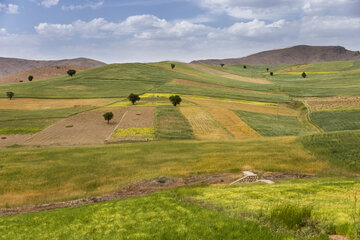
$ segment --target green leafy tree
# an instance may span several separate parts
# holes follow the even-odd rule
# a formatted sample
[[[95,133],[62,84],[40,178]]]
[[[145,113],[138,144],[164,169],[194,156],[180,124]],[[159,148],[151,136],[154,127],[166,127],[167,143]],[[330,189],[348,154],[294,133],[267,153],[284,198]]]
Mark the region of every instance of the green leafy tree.
[[[106,120],[109,125],[109,122],[112,118],[113,119],[114,116],[112,112],[105,112],[107,113],[103,114],[104,119]]]
[[[67,72],[67,74],[71,77],[76,74],[76,70],[72,69],[69,69]]]
[[[6,94],[9,99],[11,100],[13,98],[14,94],[14,92],[7,92]]]
[[[133,106],[137,101],[141,100],[140,99],[139,95],[131,93],[128,97],[128,100],[132,102]]]
[[[242,67],[245,69],[248,67],[245,65]]]
[[[221,63],[223,64],[220,64],[221,67],[224,67],[225,64]]]
[[[306,76],[308,75],[304,72],[300,75],[304,78],[308,77]]]
[[[169,99],[174,106],[175,106],[181,103],[182,100],[180,96],[178,95],[173,95],[169,97]]]
[[[270,72],[270,76],[273,76],[275,74],[272,72]]]
[[[34,77],[31,75],[29,75],[28,78],[29,81],[32,81]]]
[[[175,64],[171,64],[171,68],[174,69],[176,65]]]
[[[269,68],[266,68],[267,72],[269,72]]]

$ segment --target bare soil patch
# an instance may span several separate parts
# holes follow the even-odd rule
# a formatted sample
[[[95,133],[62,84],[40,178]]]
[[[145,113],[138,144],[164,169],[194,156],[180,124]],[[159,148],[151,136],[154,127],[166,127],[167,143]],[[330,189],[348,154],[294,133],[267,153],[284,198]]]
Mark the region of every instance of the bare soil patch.
[[[198,70],[212,74],[217,75],[222,77],[240,81],[253,83],[262,84],[271,84],[271,82],[266,79],[262,78],[253,78],[241,76],[225,72],[210,68],[202,65],[196,64],[185,64],[188,66]]]
[[[78,114],[62,120],[40,132],[32,136],[32,137],[23,143],[27,145],[77,145],[100,144],[104,144],[105,139],[113,132],[115,127],[119,122],[126,110],[127,109],[122,108],[120,109],[99,109]],[[114,117],[108,125],[102,115],[109,111],[114,112]]]
[[[3,216],[27,213],[32,212],[37,212],[61,208],[66,208],[75,206],[79,206],[108,201],[124,199],[134,197],[144,196],[158,191],[184,186],[204,185],[211,184],[229,184],[238,179],[244,176],[242,173],[219,173],[215,174],[196,175],[185,177],[158,177],[137,182],[120,189],[117,191],[110,194],[83,199],[61,202],[35,205],[23,207],[11,208],[6,208],[0,209],[0,217]],[[301,178],[306,178],[315,177],[312,175],[302,174],[278,173],[266,172],[257,174],[261,177],[266,177],[266,179],[272,179],[277,180]]]
[[[332,97],[321,97],[323,98],[317,97],[301,98],[297,100],[299,100],[305,103],[305,105],[309,106],[311,109],[311,111],[317,111],[328,110],[346,108],[353,108],[360,107],[360,96],[334,96]]]
[[[275,72],[289,72],[294,71],[301,68],[305,67],[309,64],[304,64],[300,65],[292,66],[281,69]]]
[[[0,147],[4,147],[14,145],[16,144],[21,145],[28,139],[33,135],[29,134],[25,134],[23,135],[18,134],[14,135],[0,135]]]
[[[173,81],[178,84],[184,85],[197,86],[209,87],[223,89],[231,90],[236,91],[246,92],[258,94],[271,95],[278,95],[280,94],[266,92],[256,91],[241,89],[237,88],[229,87],[213,84],[204,83],[192,81],[180,79],[174,79]]]
[[[2,98],[0,101],[0,109],[24,110],[37,110],[56,109],[76,107],[95,107],[104,106],[112,103],[119,100],[114,98],[104,99],[43,99],[21,98],[14,98],[11,100]]]
[[[73,65],[69,66],[49,66],[32,69],[6,76],[0,77],[0,84],[3,84],[16,83],[20,81],[27,82],[28,80],[28,76],[31,75],[34,77],[33,81],[56,77],[66,75],[68,70],[70,69],[74,69],[78,72],[86,70],[92,67],[87,66],[78,66]]]

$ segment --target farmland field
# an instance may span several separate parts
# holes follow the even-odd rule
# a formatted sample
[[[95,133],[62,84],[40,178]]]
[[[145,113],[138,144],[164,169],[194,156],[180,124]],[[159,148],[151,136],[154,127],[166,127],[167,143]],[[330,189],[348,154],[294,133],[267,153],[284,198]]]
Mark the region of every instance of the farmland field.
[[[360,110],[347,110],[342,111],[330,111],[314,112],[311,114],[311,118],[313,122],[326,131],[331,131],[354,130],[359,130],[360,128]]]

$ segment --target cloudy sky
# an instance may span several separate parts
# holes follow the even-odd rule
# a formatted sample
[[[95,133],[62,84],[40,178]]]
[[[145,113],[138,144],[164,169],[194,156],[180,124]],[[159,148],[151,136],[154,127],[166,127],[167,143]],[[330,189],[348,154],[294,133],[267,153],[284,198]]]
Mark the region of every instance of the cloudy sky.
[[[71,0],[0,0],[0,56],[33,59],[57,59],[79,57],[93,58],[107,62],[142,62],[166,60],[190,61],[195,59],[241,57],[260,51],[302,44],[315,45],[340,45],[352,50],[360,50],[360,0]]]

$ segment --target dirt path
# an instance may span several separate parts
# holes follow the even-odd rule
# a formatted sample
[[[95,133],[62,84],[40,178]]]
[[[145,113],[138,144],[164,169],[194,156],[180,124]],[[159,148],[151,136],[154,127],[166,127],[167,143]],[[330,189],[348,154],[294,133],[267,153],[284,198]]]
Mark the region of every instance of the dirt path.
[[[185,177],[159,177],[145,180],[131,184],[113,193],[101,196],[62,202],[43,204],[13,208],[6,208],[0,209],[0,217],[4,216],[34,212],[38,212],[43,211],[61,208],[66,208],[76,206],[88,205],[95,203],[129,198],[143,196],[162,190],[178,187],[211,184],[229,184],[238,179],[244,176],[242,173],[216,173],[218,174],[197,175]],[[306,178],[312,178],[314,175],[291,173],[293,174],[274,172],[264,172],[262,173],[257,173],[257,176],[276,181],[285,179]]]
[[[126,110],[127,109],[123,108],[121,109],[99,109],[78,114],[62,120],[34,135],[23,143],[26,145],[78,145],[99,144],[103,144],[107,136],[112,133],[112,132]],[[114,118],[107,124],[102,115],[109,111],[114,112]]]
[[[222,77],[240,81],[253,83],[262,84],[272,84],[271,82],[266,79],[262,78],[253,78],[241,76],[225,72],[210,68],[203,65],[197,64],[187,64],[185,65],[195,69],[215,75]]]

